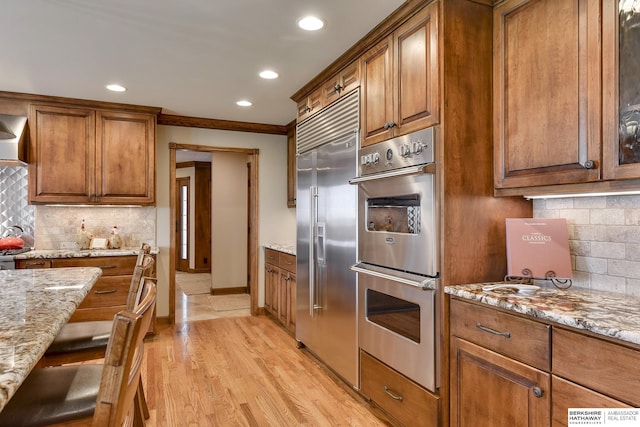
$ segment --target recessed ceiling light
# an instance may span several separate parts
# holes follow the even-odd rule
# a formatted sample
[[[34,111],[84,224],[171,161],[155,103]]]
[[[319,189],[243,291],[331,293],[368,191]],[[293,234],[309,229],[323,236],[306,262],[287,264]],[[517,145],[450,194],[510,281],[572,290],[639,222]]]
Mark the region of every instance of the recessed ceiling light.
[[[325,24],[323,20],[317,17],[313,16],[305,16],[307,17],[300,18],[297,22],[298,26],[303,29],[309,31],[315,31],[323,28]]]
[[[279,77],[278,73],[274,71],[270,70],[264,70],[259,73],[259,76],[264,79],[275,79]]]
[[[252,106],[252,102],[251,102],[247,100],[239,100],[241,101],[237,101],[236,103],[238,106],[247,107]]]
[[[106,85],[106,88],[111,91],[118,92],[122,92],[126,91],[126,88],[118,84],[108,84],[110,85]]]

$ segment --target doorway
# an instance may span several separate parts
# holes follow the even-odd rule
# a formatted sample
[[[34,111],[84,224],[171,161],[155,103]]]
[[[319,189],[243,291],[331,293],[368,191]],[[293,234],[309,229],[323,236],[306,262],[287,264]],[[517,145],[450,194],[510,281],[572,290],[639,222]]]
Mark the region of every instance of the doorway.
[[[250,166],[247,170],[248,174],[247,215],[248,219],[247,230],[247,274],[248,278],[247,285],[250,297],[250,314],[258,315],[258,223],[258,149],[200,146],[196,145],[170,143],[170,182],[176,183],[176,153],[180,150],[186,150],[205,153],[240,153],[246,155]],[[171,228],[170,240],[171,244],[169,257],[170,261],[169,272],[169,320],[174,325],[176,321],[176,272],[179,262],[180,240],[178,235],[180,231],[180,211],[177,206],[181,201],[179,185],[172,185],[170,192],[170,203],[171,223],[177,226]]]

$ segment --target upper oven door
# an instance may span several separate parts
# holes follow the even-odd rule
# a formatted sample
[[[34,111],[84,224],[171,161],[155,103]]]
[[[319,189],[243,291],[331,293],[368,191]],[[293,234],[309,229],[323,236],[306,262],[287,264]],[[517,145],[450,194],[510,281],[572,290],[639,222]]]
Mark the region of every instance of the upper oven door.
[[[411,174],[359,181],[358,223],[359,243],[359,258],[363,262],[414,273],[432,276],[437,276],[436,255],[435,182],[433,173],[416,172]]]

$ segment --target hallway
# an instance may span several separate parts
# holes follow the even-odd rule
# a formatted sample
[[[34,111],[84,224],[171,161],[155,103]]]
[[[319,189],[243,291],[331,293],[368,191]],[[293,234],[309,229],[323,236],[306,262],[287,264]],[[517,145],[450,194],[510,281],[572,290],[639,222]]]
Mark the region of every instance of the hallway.
[[[246,294],[216,295],[211,295],[208,290],[211,282],[211,274],[207,273],[185,273],[176,271],[176,323],[200,320],[219,319],[217,318],[250,316],[250,296]]]

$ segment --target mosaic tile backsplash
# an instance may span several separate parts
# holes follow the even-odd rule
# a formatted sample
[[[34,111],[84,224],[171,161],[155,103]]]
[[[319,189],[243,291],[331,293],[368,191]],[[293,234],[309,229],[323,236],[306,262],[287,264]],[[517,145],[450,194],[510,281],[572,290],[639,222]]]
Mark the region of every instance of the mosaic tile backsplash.
[[[34,207],[27,204],[28,196],[28,169],[25,167],[7,166],[0,166],[0,233],[4,233],[10,227],[16,225],[20,226],[27,235],[34,235]]]
[[[117,226],[123,241],[123,248],[137,247],[144,242],[156,247],[156,207],[128,207],[106,206],[86,207],[64,206],[36,206],[35,213],[35,249],[42,250],[77,249],[75,237],[83,219],[85,220],[85,229],[92,233],[94,237],[108,238],[113,226]]]
[[[565,218],[567,222],[573,273],[573,286],[617,292],[640,297],[640,194],[626,196],[584,197],[538,200],[533,201],[534,218]]]

